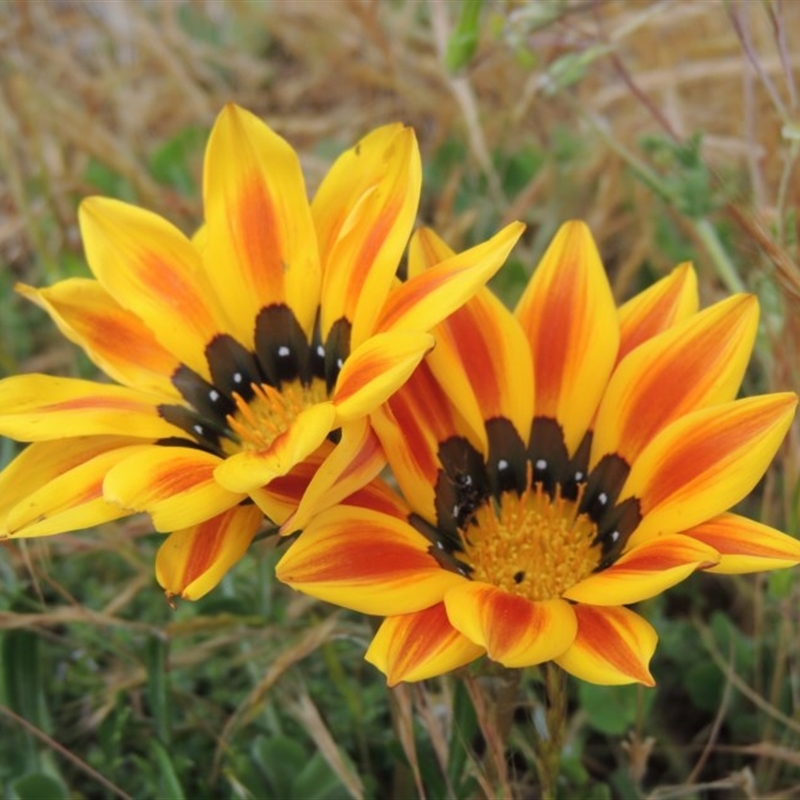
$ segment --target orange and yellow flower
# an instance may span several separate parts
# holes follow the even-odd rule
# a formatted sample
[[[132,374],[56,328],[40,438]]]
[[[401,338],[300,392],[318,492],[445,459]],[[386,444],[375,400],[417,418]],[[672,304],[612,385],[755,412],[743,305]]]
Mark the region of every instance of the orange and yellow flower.
[[[266,516],[280,524],[293,511],[310,480],[320,498],[333,502],[372,479],[385,461],[366,420],[410,375],[434,342],[429,330],[471,296],[500,267],[522,228],[514,223],[490,240],[402,283],[394,277],[416,217],[422,171],[413,131],[396,123],[375,130],[337,160],[309,204],[298,157],[287,143],[250,113],[231,104],[221,113],[211,133],[204,164],[204,225],[192,240],[153,213],[114,200],[90,197],[80,207],[80,223],[88,261],[96,279],[72,278],[43,289],[20,287],[116,384],[41,375],[19,375],[0,382],[0,434],[31,443],[0,475],[0,538],[44,536],[100,524],[136,512],[148,512],[156,529],[171,534],[157,553],[157,576],[169,594],[195,599],[210,590],[247,549]]]
[[[313,517],[305,501],[285,528],[305,528],[278,565],[278,578],[305,593],[361,612],[386,616],[366,655],[393,683],[423,679],[468,663],[482,654],[511,668],[553,661],[580,678],[601,684],[654,683],[648,667],[658,639],[652,626],[627,606],[657,595],[701,568],[729,574],[800,564],[800,541],[727,511],[751,491],[766,470],[793,419],[797,398],[789,392],[735,400],[756,335],[758,308],[756,298],[739,294],[699,312],[695,274],[687,263],[617,310],[594,242],[584,224],[573,222],[562,227],[512,314],[486,289],[436,328],[437,345],[400,390],[371,417],[404,498],[387,504],[385,491],[364,492]],[[412,240],[409,274],[418,275],[451,253],[431,232],[421,231]]]

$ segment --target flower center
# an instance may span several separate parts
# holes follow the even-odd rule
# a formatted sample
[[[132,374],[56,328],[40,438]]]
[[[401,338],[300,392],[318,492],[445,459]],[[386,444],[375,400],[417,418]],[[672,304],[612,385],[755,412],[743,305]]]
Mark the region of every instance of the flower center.
[[[596,547],[597,527],[588,514],[579,511],[584,485],[579,486],[578,498],[571,500],[563,498],[558,486],[552,498],[539,481],[519,494],[514,491],[503,492],[498,500],[482,504],[462,532],[465,553],[460,558],[471,568],[470,577],[493,585],[510,593],[535,601],[560,597],[564,591],[593,572],[598,566],[601,556],[600,548]]]
[[[288,429],[296,418],[304,409],[329,399],[325,380],[314,378],[309,385],[297,380],[282,384],[281,389],[265,384],[251,384],[252,396],[247,401],[237,392],[232,393],[237,409],[226,417],[229,428],[238,438],[238,442],[227,439],[221,442],[223,451],[227,456],[243,450],[267,450],[274,440]]]

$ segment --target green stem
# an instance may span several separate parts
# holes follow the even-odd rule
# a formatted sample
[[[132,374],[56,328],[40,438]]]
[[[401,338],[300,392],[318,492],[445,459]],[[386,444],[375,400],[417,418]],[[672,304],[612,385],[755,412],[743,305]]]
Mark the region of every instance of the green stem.
[[[543,800],[555,800],[558,779],[560,772],[561,760],[567,717],[567,674],[554,663],[549,662],[544,665],[546,711],[545,715],[546,731],[541,733],[536,743],[538,777],[540,786],[540,795]]]

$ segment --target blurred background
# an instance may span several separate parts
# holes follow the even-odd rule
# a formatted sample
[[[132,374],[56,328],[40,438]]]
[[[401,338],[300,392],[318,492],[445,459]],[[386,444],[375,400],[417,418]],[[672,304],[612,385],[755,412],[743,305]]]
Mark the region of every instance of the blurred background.
[[[0,5],[0,376],[34,371],[94,377],[93,366],[12,289],[17,281],[40,285],[87,272],[76,222],[77,203],[88,194],[114,196],[155,210],[191,234],[202,219],[201,172],[206,135],[221,106],[233,100],[260,115],[299,151],[311,193],[336,155],[374,126],[398,119],[416,128],[425,168],[419,223],[433,225],[456,250],[482,239],[515,218],[529,228],[493,286],[509,303],[515,300],[558,224],[576,216],[589,222],[620,301],[659,278],[681,261],[694,261],[704,305],[737,290],[758,293],[763,311],[759,339],[744,389],[747,394],[800,388],[800,269],[798,265],[800,4],[791,0],[643,0],[486,0],[237,0],[8,1]],[[2,546],[0,554],[0,783],[7,797],[407,797],[421,780],[429,797],[481,797],[482,744],[479,722],[462,685],[448,678],[387,693],[382,676],[360,660],[371,631],[367,622],[275,587],[273,543],[264,540],[207,599],[170,610],[151,573],[158,539],[144,518],[97,530]],[[642,606],[662,638],[653,666],[657,689],[571,686],[571,723],[563,783],[564,797],[800,797],[800,591],[791,570],[766,577],[699,577]],[[797,423],[775,465],[741,512],[797,535],[800,452]],[[522,734],[509,755],[509,770],[521,798],[531,789],[532,757]],[[540,684],[533,670],[514,718],[521,731],[541,710]],[[18,451],[15,442],[0,441],[1,466]]]

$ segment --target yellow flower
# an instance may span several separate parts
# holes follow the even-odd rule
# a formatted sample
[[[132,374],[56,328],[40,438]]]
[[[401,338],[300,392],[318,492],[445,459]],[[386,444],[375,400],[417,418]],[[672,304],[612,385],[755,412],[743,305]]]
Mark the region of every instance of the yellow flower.
[[[372,418],[407,504],[397,495],[391,505],[378,485],[310,519],[305,502],[286,528],[306,527],[278,565],[278,577],[303,592],[356,610],[386,616],[366,657],[387,674],[390,684],[429,677],[464,664],[483,654],[511,668],[553,661],[577,677],[600,684],[653,683],[648,665],[658,640],[652,626],[626,606],[659,594],[699,569],[730,573],[782,567],[800,563],[800,542],[766,526],[726,512],[756,486],[792,421],[797,399],[791,392],[735,400],[756,334],[758,307],[754,297],[739,294],[699,312],[695,274],[686,264],[617,310],[591,235],[581,222],[562,227],[512,314],[485,289],[436,329],[437,345],[404,386]],[[433,234],[424,230],[411,241],[410,274],[418,274],[450,252]]]
[[[405,381],[434,342],[428,330],[472,295],[502,263],[522,229],[515,223],[490,240],[402,284],[394,277],[414,222],[420,193],[421,169],[414,132],[396,123],[375,130],[338,159],[309,204],[298,158],[289,145],[249,112],[230,104],[220,115],[210,135],[204,166],[204,225],[192,241],[156,214],[110,199],[90,198],[82,203],[79,218],[88,260],[96,280],[73,278],[44,289],[19,286],[116,384],[40,375],[15,376],[0,382],[0,434],[33,443],[0,475],[0,537],[43,536],[95,525],[135,512],[149,512],[156,530],[172,533],[157,554],[156,575],[169,594],[195,599],[210,590],[247,549],[265,516],[280,524],[292,511],[319,466],[330,502],[371,479],[385,462],[366,418]]]

